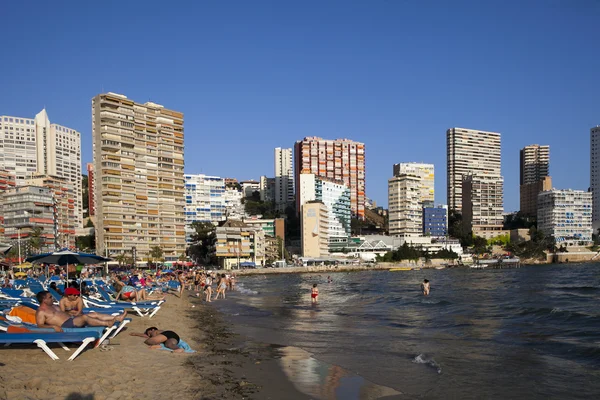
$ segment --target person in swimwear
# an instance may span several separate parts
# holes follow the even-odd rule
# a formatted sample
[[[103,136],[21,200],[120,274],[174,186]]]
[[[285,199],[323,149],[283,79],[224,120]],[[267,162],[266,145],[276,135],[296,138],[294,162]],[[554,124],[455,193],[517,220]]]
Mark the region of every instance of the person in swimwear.
[[[312,303],[316,303],[318,302],[318,298],[319,292],[317,286],[316,282],[312,287],[311,294]]]
[[[219,281],[218,282],[217,290],[215,300],[219,298],[219,294],[221,294],[223,299],[225,299],[225,293],[227,286],[227,282],[226,275],[222,274]]]
[[[86,314],[82,314],[75,316],[63,311],[57,306],[53,305],[53,296],[47,291],[40,291],[35,295],[40,305],[36,312],[36,323],[39,328],[51,328],[58,332],[63,332],[63,328],[77,328],[87,326],[111,326],[116,322],[121,322],[127,315],[126,311],[122,314],[116,317],[109,315],[97,313],[93,316]]]
[[[135,336],[147,338],[144,343],[150,346],[151,349],[156,349],[161,347],[161,344],[167,348],[179,353],[185,351],[179,347],[180,338],[179,335],[172,331],[168,330],[159,330],[155,327],[147,328],[143,334],[139,333],[130,333],[130,336]]]
[[[423,295],[428,296],[430,292],[430,284],[428,280],[426,279],[425,278],[422,284],[421,283],[421,288]]]

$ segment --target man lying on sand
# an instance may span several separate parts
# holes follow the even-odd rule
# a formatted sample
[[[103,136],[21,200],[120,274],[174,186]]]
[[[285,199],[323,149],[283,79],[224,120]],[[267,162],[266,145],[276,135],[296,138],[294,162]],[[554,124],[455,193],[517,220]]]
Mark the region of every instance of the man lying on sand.
[[[36,322],[38,327],[43,328],[52,328],[57,332],[63,332],[63,328],[72,328],[88,326],[112,326],[116,321],[121,322],[126,317],[127,311],[116,317],[106,314],[94,313],[93,315],[87,314],[82,314],[75,316],[63,311],[57,306],[53,305],[53,296],[47,291],[41,291],[35,295],[40,305],[36,312]]]
[[[174,352],[181,353],[185,351],[178,346],[180,339],[179,335],[172,331],[167,331],[159,330],[155,327],[151,327],[146,329],[144,333],[130,333],[130,336],[137,336],[147,338],[144,343],[150,346],[151,349],[156,349],[160,348],[162,344],[167,348]]]

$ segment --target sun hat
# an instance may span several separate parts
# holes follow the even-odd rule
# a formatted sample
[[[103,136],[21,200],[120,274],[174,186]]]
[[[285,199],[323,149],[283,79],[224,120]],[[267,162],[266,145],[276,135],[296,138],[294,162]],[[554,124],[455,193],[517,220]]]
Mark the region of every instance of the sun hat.
[[[68,287],[70,288],[65,289],[64,293],[66,296],[71,295],[80,295],[80,291],[75,288],[71,287]]]

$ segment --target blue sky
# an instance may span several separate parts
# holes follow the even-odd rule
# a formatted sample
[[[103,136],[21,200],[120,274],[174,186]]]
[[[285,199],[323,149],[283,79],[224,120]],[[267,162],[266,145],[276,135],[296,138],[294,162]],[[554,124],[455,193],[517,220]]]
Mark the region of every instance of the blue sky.
[[[304,136],[345,137],[366,143],[367,195],[381,204],[387,205],[387,184],[394,163],[414,161],[436,164],[436,202],[446,203],[446,171],[445,130],[452,126],[502,132],[502,172],[505,178],[505,210],[518,210],[518,150],[531,143],[551,145],[551,174],[556,188],[588,189],[589,183],[589,129],[600,123],[600,2],[592,0],[500,1],[204,1],[2,2],[0,32],[0,115],[32,117],[45,105],[52,121],[81,131],[83,163],[91,161],[91,98],[101,92],[114,91],[140,102],[151,100],[185,113],[186,172],[251,179],[273,174],[273,147],[290,147]]]

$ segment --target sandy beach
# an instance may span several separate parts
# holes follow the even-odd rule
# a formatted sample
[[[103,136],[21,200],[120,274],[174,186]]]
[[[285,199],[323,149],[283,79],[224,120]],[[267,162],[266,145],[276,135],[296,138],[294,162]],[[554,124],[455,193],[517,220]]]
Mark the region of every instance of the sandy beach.
[[[183,298],[170,296],[162,309],[150,320],[132,315],[132,321],[105,349],[89,347],[73,362],[66,360],[70,354],[56,345],[49,345],[61,359],[54,362],[38,347],[15,345],[0,348],[0,399],[67,399],[104,400],[130,398],[163,399],[241,399],[245,398],[276,399],[301,399],[306,397],[295,390],[269,353],[268,347],[258,347],[248,348],[242,338],[232,334],[214,309],[186,292]],[[129,332],[142,332],[149,326],[172,330],[178,333],[197,353],[193,354],[174,354],[168,351],[149,349],[143,342],[143,338],[130,336]]]

